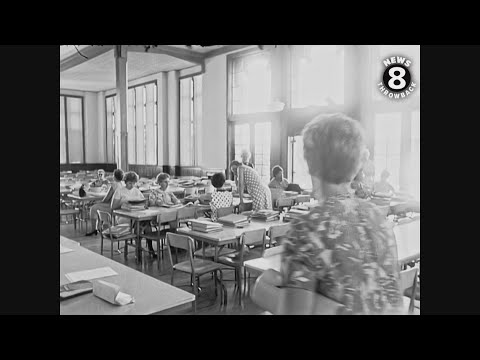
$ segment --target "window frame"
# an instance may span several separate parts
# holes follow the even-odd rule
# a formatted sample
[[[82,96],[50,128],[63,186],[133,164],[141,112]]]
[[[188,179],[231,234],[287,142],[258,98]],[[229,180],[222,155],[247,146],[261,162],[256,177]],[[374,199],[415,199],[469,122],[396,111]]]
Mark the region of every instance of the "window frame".
[[[82,160],[79,164],[86,163],[86,152],[85,129],[85,105],[84,96],[76,95],[69,95],[60,93],[60,97],[63,97],[64,104],[65,134],[66,161],[65,165],[70,165],[69,153],[68,130],[68,117],[67,102],[67,98],[77,98],[81,99],[82,123]],[[76,162],[71,164],[77,164]]]

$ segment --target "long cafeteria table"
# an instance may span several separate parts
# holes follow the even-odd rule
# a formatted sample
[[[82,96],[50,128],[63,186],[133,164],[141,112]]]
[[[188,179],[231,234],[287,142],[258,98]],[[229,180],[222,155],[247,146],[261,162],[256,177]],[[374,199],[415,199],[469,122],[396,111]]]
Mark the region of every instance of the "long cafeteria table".
[[[217,261],[218,257],[218,253],[225,245],[237,243],[238,240],[244,232],[253,230],[262,229],[268,230],[273,225],[283,224],[283,222],[279,220],[264,222],[266,221],[258,221],[252,219],[250,223],[242,228],[232,227],[224,225],[222,231],[207,233],[193,230],[187,227],[183,227],[176,230],[178,233],[192,237],[195,240],[205,243],[210,244],[215,247],[215,254],[214,261]],[[210,221],[210,219],[203,218],[198,220],[203,220]],[[205,251],[205,247],[202,245],[203,251]]]
[[[113,305],[99,298],[91,293],[85,294],[60,302],[60,315],[145,315],[157,313],[194,301],[195,295],[170,285],[82,247],[79,243],[64,237],[60,235],[60,244],[74,251],[60,254],[60,286],[70,283],[64,274],[104,267],[109,267],[119,275],[104,277],[104,281],[120,286],[122,292],[132,295],[135,299],[135,303],[122,306]]]
[[[123,217],[127,218],[137,223],[136,230],[137,239],[136,244],[136,255],[137,261],[142,262],[142,251],[140,239],[141,239],[140,228],[139,224],[141,221],[158,219],[158,224],[163,224],[172,222],[176,221],[178,209],[182,207],[174,207],[170,208],[162,207],[152,207],[142,210],[128,210],[122,209],[114,210],[113,214]],[[211,208],[210,206],[202,205],[193,206],[199,211],[204,210]]]

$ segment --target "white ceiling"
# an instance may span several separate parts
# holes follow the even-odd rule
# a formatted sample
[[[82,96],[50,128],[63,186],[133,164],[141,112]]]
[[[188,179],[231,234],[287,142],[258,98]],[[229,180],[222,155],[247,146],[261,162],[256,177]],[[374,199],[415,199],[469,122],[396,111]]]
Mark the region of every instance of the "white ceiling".
[[[97,92],[116,88],[115,77],[115,66],[114,51],[111,50],[103,54],[95,57],[60,73],[60,88],[65,89]],[[135,80],[150,75],[164,71],[180,70],[198,65],[187,61],[167,55],[160,54],[133,52],[128,52],[128,77],[129,81]],[[60,60],[63,60],[79,52],[91,45],[71,45],[60,45]],[[223,47],[227,45],[218,45],[203,47],[196,45],[189,47],[185,45],[173,45],[171,46],[204,54]]]
[[[114,51],[111,50],[107,52],[83,63],[60,73],[60,88],[85,91],[92,91],[97,92],[116,88]],[[164,71],[180,70],[194,66],[195,64],[173,57],[167,55],[159,54],[128,52],[128,77],[129,81],[133,80]]]

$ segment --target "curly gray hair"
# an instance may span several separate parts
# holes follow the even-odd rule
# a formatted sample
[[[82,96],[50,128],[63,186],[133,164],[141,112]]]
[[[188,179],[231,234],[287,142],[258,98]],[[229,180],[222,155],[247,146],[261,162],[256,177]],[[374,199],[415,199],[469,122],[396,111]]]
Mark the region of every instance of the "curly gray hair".
[[[302,132],[304,144],[304,157],[308,165],[310,174],[330,183],[337,184],[343,183],[351,181],[360,169],[366,155],[365,134],[359,122],[343,114],[319,115],[306,125]]]

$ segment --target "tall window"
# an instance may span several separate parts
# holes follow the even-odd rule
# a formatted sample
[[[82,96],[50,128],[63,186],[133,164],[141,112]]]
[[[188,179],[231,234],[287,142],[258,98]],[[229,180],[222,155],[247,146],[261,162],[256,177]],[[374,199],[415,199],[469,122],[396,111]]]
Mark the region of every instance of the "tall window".
[[[249,54],[232,59],[232,81],[231,85],[232,95],[232,114],[243,114],[263,112],[268,111],[272,104],[271,87],[272,81],[270,52],[260,52],[258,53]]]
[[[106,159],[107,163],[114,163],[116,158],[115,155],[115,135],[114,137],[115,131],[115,96],[110,96],[105,98],[106,104]]]
[[[235,126],[235,152],[234,156],[235,160],[241,161],[241,152],[244,150],[250,150],[250,124],[239,124]]]
[[[303,144],[303,136],[301,135],[289,137],[288,142],[289,146],[288,151],[288,169],[290,169],[287,175],[289,182],[298,184],[302,189],[311,189],[312,185],[311,178],[306,160],[304,159]]]
[[[255,123],[255,145],[254,158],[255,168],[260,176],[263,182],[269,183],[270,179],[270,150],[271,146],[270,142],[271,138],[271,122],[266,122],[262,123]]]
[[[400,168],[401,146],[401,113],[387,113],[375,115],[375,134],[374,157],[374,162],[376,173],[376,178],[378,178],[383,170],[387,170],[391,174],[389,180],[392,186],[397,190],[399,190],[400,180]]]
[[[83,97],[65,96],[60,96],[60,163],[83,163],[85,159],[84,132],[83,128],[84,124],[83,113]]]
[[[157,83],[148,83],[128,89],[127,124],[128,164],[150,165],[157,165],[157,136],[158,132],[157,111]],[[109,106],[107,97],[107,135],[110,130],[109,127],[108,112]],[[112,100],[112,109],[115,109],[114,100]],[[115,130],[113,125],[112,132]],[[108,148],[111,145],[107,143]]]
[[[199,76],[191,77],[180,80],[180,157],[180,165],[185,166],[193,166],[197,165],[197,141],[196,137],[198,124],[201,120],[202,108],[202,75]]]
[[[412,113],[411,126],[411,158],[408,181],[409,187],[413,196],[418,200],[420,200],[420,112],[417,110]]]
[[[325,106],[340,105],[344,104],[344,46],[336,45],[292,45],[292,108],[298,108],[312,106]]]

